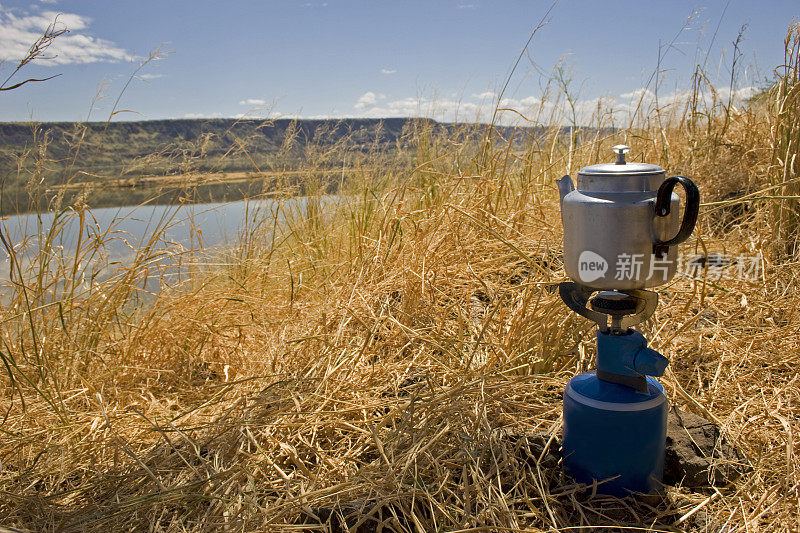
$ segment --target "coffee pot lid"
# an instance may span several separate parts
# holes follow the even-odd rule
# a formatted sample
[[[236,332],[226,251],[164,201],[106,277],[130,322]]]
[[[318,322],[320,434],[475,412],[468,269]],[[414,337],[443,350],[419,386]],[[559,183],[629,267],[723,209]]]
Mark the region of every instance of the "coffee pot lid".
[[[587,166],[579,170],[578,175],[597,176],[606,176],[610,177],[617,176],[664,174],[664,169],[656,165],[636,162],[626,162],[625,155],[631,148],[624,145],[617,145],[611,148],[616,153],[617,157],[615,163],[604,163]]]

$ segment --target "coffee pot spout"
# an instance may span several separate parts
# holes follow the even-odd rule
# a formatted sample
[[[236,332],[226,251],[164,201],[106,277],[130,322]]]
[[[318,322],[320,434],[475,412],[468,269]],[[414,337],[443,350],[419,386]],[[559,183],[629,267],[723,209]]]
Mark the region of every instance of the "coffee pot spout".
[[[569,175],[566,175],[560,179],[556,182],[559,189],[560,199],[562,203],[567,194],[576,189],[571,178]]]

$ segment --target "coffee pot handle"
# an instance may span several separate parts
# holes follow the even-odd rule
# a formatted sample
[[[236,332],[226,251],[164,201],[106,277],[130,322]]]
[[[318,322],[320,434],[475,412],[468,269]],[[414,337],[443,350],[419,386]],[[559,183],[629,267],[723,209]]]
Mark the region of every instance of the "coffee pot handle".
[[[666,179],[659,188],[656,199],[655,206],[656,216],[664,217],[670,214],[672,193],[676,185],[679,184],[684,188],[686,195],[686,204],[683,219],[678,233],[671,239],[664,241],[657,240],[656,244],[660,246],[670,246],[678,244],[688,239],[695,227],[698,215],[700,200],[699,190],[692,180],[683,176],[673,176]]]

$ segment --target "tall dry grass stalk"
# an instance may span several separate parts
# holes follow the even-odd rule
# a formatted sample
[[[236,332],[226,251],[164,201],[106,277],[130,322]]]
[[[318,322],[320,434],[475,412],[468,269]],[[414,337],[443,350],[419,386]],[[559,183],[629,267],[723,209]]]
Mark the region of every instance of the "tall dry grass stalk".
[[[777,82],[768,92],[771,127],[770,145],[772,170],[770,183],[774,200],[770,222],[776,233],[778,249],[788,256],[796,259],[800,258],[800,188],[797,177],[800,173],[800,162],[797,157],[800,152],[800,24],[795,24],[785,39],[786,52],[784,64],[779,69],[779,77]]]
[[[740,108],[695,94],[673,109],[641,110],[629,129],[609,130],[610,115],[599,109],[592,127],[565,134],[558,116],[540,128],[443,127],[427,120],[412,122],[394,151],[349,144],[302,145],[288,134],[283,150],[305,149],[305,179],[285,178],[285,191],[308,194],[307,204],[282,203],[247,218],[238,242],[207,267],[188,251],[163,246],[169,218],[160,221],[129,264],[112,264],[103,251],[113,232],[92,231],[91,213],[82,207],[61,209],[26,261],[19,242],[2,241],[13,263],[0,318],[3,368],[0,455],[0,525],[48,531],[338,530],[336,514],[352,514],[349,526],[401,531],[542,531],[605,528],[631,530],[785,531],[797,529],[800,500],[798,345],[796,191],[798,26],[792,26],[787,44],[787,67],[767,96]],[[662,304],[646,332],[653,345],[673,361],[664,383],[673,403],[718,422],[727,438],[745,453],[753,470],[728,485],[699,492],[678,485],[649,500],[590,497],[520,435],[554,441],[560,433],[560,393],[572,373],[592,366],[592,327],[566,310],[551,288],[565,277],[560,262],[561,226],[554,178],[604,158],[612,144],[632,143],[634,156],[696,179],[706,200],[696,234],[684,252],[763,256],[760,277],[716,280],[709,269],[660,289]],[[166,254],[187,258],[193,275],[176,282],[164,277],[161,292],[143,304],[142,291]],[[355,179],[341,178],[335,198],[326,194],[330,166],[352,157]],[[58,245],[68,218],[84,229],[74,257]]]

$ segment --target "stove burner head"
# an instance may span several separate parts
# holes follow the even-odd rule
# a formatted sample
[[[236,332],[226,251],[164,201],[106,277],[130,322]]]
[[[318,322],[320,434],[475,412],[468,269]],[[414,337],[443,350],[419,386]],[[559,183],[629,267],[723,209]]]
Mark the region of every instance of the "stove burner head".
[[[628,294],[612,291],[604,291],[599,293],[589,301],[591,308],[596,311],[615,317],[620,317],[636,313],[640,299]]]
[[[603,291],[591,297],[598,290],[571,282],[564,282],[559,285],[559,294],[566,305],[575,312],[597,323],[600,329],[604,331],[609,328],[607,319],[611,318],[610,333],[615,334],[623,334],[631,327],[649,318],[655,310],[658,298],[656,293],[643,290]]]

